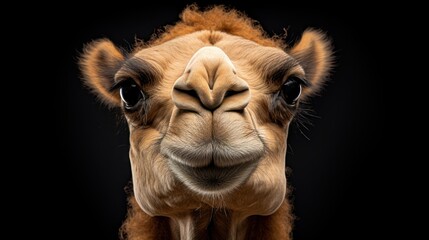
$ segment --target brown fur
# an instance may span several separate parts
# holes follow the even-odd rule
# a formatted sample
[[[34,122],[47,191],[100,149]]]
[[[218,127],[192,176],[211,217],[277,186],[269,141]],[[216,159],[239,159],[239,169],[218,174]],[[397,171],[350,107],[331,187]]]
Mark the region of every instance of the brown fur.
[[[286,194],[285,161],[288,127],[300,104],[291,106],[277,97],[284,83],[292,76],[304,79],[310,84],[303,88],[300,101],[312,95],[322,86],[332,64],[330,43],[320,31],[307,30],[296,45],[286,49],[286,45],[279,36],[269,37],[256,22],[237,11],[218,6],[202,12],[193,4],[184,10],[178,23],[167,28],[146,44],[140,44],[126,57],[107,39],[95,41],[87,46],[80,61],[85,83],[103,102],[112,107],[121,107],[129,125],[130,135],[130,159],[132,168],[134,192],[130,198],[128,217],[121,230],[122,238],[131,240],[152,239],[226,239],[230,240],[255,239],[291,239],[293,216]],[[111,88],[124,80],[135,83],[145,95],[136,111],[130,111],[123,108],[118,89]],[[211,192],[209,176],[216,176],[225,187],[219,187]],[[219,167],[220,175],[212,175],[201,170],[207,167],[214,171]]]
[[[261,45],[273,47],[286,47],[279,37],[269,37],[259,24],[242,13],[233,9],[228,9],[223,6],[214,6],[206,11],[202,11],[198,9],[197,5],[191,5],[184,10],[180,16],[180,21],[173,25],[166,26],[164,32],[155,36],[152,40],[151,44],[160,44],[178,37],[187,34],[202,30],[219,31],[242,37],[255,42]]]
[[[169,226],[169,222],[168,218],[159,216],[157,217],[152,217],[143,212],[137,203],[135,197],[131,196],[129,199],[129,205],[128,216],[126,220],[123,224],[121,228],[120,235],[121,239],[144,240],[168,240],[172,239],[172,238]]]
[[[292,239],[292,234],[293,220],[294,218],[291,212],[292,212],[291,205],[286,198],[282,205],[274,214],[267,216],[251,216],[248,221],[248,230],[246,234],[246,239],[250,240],[269,239]]]
[[[144,240],[170,240],[172,237],[169,227],[170,223],[167,217],[152,217],[143,212],[137,203],[135,197],[131,196],[129,200],[129,205],[128,216],[121,229],[121,239]],[[293,223],[293,216],[291,206],[286,198],[282,205],[274,214],[267,216],[251,216],[247,221],[248,226],[245,235],[245,240],[276,239],[283,239],[287,240],[292,238],[291,234]],[[229,223],[226,217],[228,214],[226,210],[219,209],[211,212],[211,214],[218,215],[216,224],[207,232],[207,221],[216,216],[210,215],[205,215],[207,211],[195,211],[195,217],[198,224],[197,237],[198,240],[211,239],[227,239],[226,231],[223,230],[227,228]]]

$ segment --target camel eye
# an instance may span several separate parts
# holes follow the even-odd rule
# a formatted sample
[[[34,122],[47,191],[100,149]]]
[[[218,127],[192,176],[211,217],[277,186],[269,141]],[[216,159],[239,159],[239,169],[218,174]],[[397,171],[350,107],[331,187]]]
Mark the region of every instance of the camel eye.
[[[120,95],[126,109],[131,110],[143,99],[144,100],[145,98],[143,93],[140,89],[138,85],[137,85],[133,82],[128,82],[130,83],[126,83],[120,87]]]
[[[284,99],[287,104],[290,105],[295,105],[298,100],[300,96],[302,91],[301,80],[295,77],[290,77],[283,85],[281,91],[281,95]]]

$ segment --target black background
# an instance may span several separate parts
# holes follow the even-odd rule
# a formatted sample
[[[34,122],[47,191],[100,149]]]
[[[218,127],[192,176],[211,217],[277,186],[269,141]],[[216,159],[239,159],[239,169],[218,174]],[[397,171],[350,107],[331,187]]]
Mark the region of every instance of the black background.
[[[288,179],[293,188],[292,197],[296,218],[294,232],[294,239],[359,239],[368,236],[378,215],[373,209],[378,203],[376,195],[378,185],[374,170],[377,159],[381,154],[379,146],[382,141],[384,112],[382,82],[374,70],[377,63],[373,56],[372,46],[378,41],[374,30],[377,26],[376,10],[349,3],[343,6],[339,5],[334,9],[325,7],[293,6],[282,7],[265,1],[263,5],[229,1],[223,3],[228,6],[237,8],[259,22],[269,34],[282,34],[285,28],[288,32],[287,41],[294,42],[307,27],[322,29],[332,39],[335,52],[336,64],[329,82],[319,97],[313,98],[312,106],[314,117],[309,118],[311,123],[299,129],[295,123],[291,126],[288,144],[287,165],[292,169]],[[61,213],[54,220],[63,223],[61,229],[68,237],[104,239],[117,239],[119,228],[126,215],[126,195],[124,188],[130,180],[130,169],[128,157],[128,131],[126,125],[118,115],[100,104],[92,94],[82,86],[77,64],[79,54],[86,43],[99,38],[109,38],[119,46],[130,50],[136,37],[147,40],[155,31],[165,25],[175,23],[182,9],[191,2],[177,1],[173,4],[157,1],[148,6],[117,3],[111,5],[107,4],[93,8],[84,5],[64,6],[62,11],[54,13],[61,26],[52,30],[61,40],[63,46],[54,54],[59,54],[57,93],[63,104],[55,118],[58,131],[58,144],[64,153],[53,182],[61,183],[62,187],[55,189],[57,206],[53,207]],[[199,1],[201,7],[220,2]]]

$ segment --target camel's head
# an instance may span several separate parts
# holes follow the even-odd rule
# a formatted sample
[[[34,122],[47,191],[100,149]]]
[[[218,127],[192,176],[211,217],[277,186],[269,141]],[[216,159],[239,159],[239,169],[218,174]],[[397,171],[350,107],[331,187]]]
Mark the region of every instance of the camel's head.
[[[217,7],[204,12],[189,7],[182,15],[182,21],[173,26],[166,28],[166,32],[145,45],[137,46],[133,52],[125,54],[107,40],[98,40],[88,45],[82,57],[81,66],[87,85],[109,106],[121,108],[129,126],[130,134],[130,155],[133,178],[134,193],[141,208],[150,215],[169,215],[203,206],[224,207],[250,214],[269,214],[276,210],[284,200],[286,192],[285,158],[288,127],[302,101],[318,90],[330,67],[331,48],[322,33],[312,30],[305,31],[300,40],[292,47],[285,46],[280,39],[270,38],[252,21],[239,13]]]

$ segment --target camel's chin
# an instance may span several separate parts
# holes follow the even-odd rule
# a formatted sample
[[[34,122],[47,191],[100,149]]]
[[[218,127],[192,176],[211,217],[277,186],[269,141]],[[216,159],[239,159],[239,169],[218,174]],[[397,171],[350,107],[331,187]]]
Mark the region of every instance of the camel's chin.
[[[238,187],[247,180],[257,166],[257,161],[250,161],[227,167],[218,167],[212,164],[204,167],[191,167],[170,159],[169,164],[173,172],[179,180],[192,190],[197,193],[205,195],[222,195],[227,193]]]

